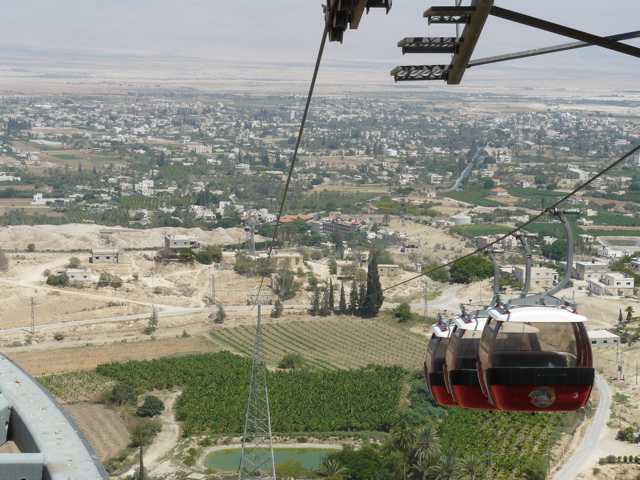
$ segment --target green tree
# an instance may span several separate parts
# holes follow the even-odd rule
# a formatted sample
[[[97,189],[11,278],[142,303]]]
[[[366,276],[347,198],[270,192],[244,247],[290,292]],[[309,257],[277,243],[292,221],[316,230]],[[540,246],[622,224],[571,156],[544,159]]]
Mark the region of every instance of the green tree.
[[[420,427],[416,433],[416,438],[413,450],[414,457],[419,461],[423,460],[436,458],[440,452],[439,436],[436,428],[431,425],[426,425],[421,427]]]
[[[214,323],[219,324],[225,323],[224,322],[225,318],[226,320],[227,315],[223,307],[220,305],[215,315],[214,322]]]
[[[435,478],[435,474],[437,463],[434,459],[427,459],[417,460],[411,465],[409,473],[409,477],[419,480],[429,480]]]
[[[440,457],[439,462],[435,469],[435,476],[436,480],[458,480],[460,473],[460,467],[458,459],[454,451],[452,450],[443,451]]]
[[[63,286],[68,285],[69,281],[69,276],[65,273],[64,273],[57,275],[53,275],[53,274],[48,276],[46,282],[48,285],[55,286]]]
[[[301,286],[300,282],[295,281],[295,275],[293,271],[288,269],[282,269],[277,274],[274,285],[274,290],[275,292],[281,300],[287,300],[295,297],[297,292]]]
[[[551,244],[545,245],[541,248],[542,255],[551,260],[559,261],[566,260],[567,256],[567,241],[563,239],[558,239]]]
[[[394,447],[402,453],[403,457],[403,480],[406,480],[406,465],[407,455],[414,446],[416,441],[416,432],[409,424],[406,419],[401,419],[391,432],[391,440]]]
[[[279,298],[276,298],[275,302],[274,303],[274,307],[271,311],[270,316],[273,318],[280,318],[283,312],[284,307],[282,303]]]
[[[546,480],[549,465],[547,457],[538,457],[528,461],[523,468],[523,473],[524,477],[528,480]]]
[[[352,285],[350,290],[349,301],[349,308],[348,312],[352,315],[356,314],[358,310],[358,286],[356,280],[353,280]]]
[[[339,304],[339,311],[341,315],[345,314],[347,311],[347,307],[345,295],[344,285],[345,284],[341,283],[340,295]]]
[[[32,252],[34,252],[36,249],[36,247],[34,243],[29,243],[27,246],[27,251]]]
[[[310,314],[314,316],[318,315],[320,308],[320,289],[316,286],[313,291],[312,304],[311,302]]]
[[[135,414],[140,417],[152,417],[164,411],[165,407],[164,403],[157,397],[153,395],[148,395],[145,399],[142,405],[139,406]]]
[[[154,436],[161,428],[160,424],[150,419],[142,419],[135,424],[134,424],[130,431],[131,439],[131,445],[135,447],[139,447],[139,470],[137,478],[139,480],[143,480],[147,478],[144,468],[143,457],[143,447],[151,443],[151,441]]]
[[[451,266],[450,271],[451,280],[456,283],[470,283],[493,276],[493,266],[491,262],[484,257],[476,256],[471,256],[458,261]]]
[[[366,285],[365,283],[361,283],[359,289],[357,314],[359,315],[363,315],[363,306],[364,306],[367,295],[366,289]]]
[[[106,395],[105,398],[107,404],[114,405],[120,407],[124,405],[134,405],[137,401],[137,396],[134,392],[131,387],[123,383],[118,383],[111,388]]]
[[[407,300],[403,300],[394,311],[394,315],[399,319],[397,320],[401,323],[406,322],[412,319],[411,306]]]
[[[81,261],[78,257],[74,256],[69,258],[69,267],[72,268],[79,268],[81,265]]]
[[[203,249],[196,253],[195,258],[199,263],[206,265],[211,265],[213,262],[213,255],[208,251],[209,250]]]
[[[379,278],[378,266],[376,253],[372,250],[370,257],[368,266],[366,288],[366,294],[361,309],[362,315],[366,317],[375,317],[378,313],[382,305],[384,297],[383,296],[381,284]]]
[[[447,283],[451,281],[451,277],[450,275],[449,268],[443,267],[439,267],[438,269],[436,265],[428,265],[423,268],[423,273],[431,279],[438,282],[443,283]]]
[[[285,369],[300,369],[304,364],[304,357],[299,353],[287,353],[281,360],[278,365],[278,368]]]
[[[289,479],[298,479],[309,478],[309,471],[303,467],[301,463],[292,458],[288,458],[283,462],[275,464],[276,478]]]
[[[97,284],[97,288],[104,287],[111,287],[115,289],[120,288],[123,283],[122,279],[118,276],[104,272],[100,274],[99,279]]]
[[[196,258],[196,254],[194,251],[189,248],[182,248],[178,256],[179,261],[186,263],[188,263],[193,262]]]
[[[328,305],[331,312],[333,312],[335,305],[335,298],[334,289],[332,281],[332,279],[331,278],[329,283],[328,300]]]
[[[476,480],[481,478],[481,472],[483,468],[483,464],[482,459],[478,456],[474,454],[470,454],[469,456],[465,457],[460,460],[460,466],[461,480]]]
[[[626,323],[630,323],[631,322],[633,318],[633,314],[634,310],[632,306],[628,306],[627,308],[626,306],[625,312],[627,313],[626,318]]]
[[[322,478],[326,480],[344,480],[346,472],[346,468],[337,460],[325,459],[321,464],[315,471],[315,478]]]
[[[243,253],[237,253],[235,258],[234,267],[234,271],[240,275],[245,275],[250,276],[255,274],[257,270],[257,262],[253,259]]]
[[[158,315],[154,307],[153,309],[149,319],[148,326],[145,328],[143,333],[149,335],[155,331],[157,327],[159,322],[158,317]]]
[[[327,316],[331,314],[331,310],[329,306],[329,292],[328,288],[324,288],[321,303],[320,301],[319,315],[323,316]]]

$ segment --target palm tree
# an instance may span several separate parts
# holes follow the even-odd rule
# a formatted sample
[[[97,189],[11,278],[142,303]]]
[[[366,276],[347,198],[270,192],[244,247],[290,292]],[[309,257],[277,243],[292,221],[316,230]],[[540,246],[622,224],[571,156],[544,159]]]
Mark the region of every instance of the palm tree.
[[[315,476],[318,478],[322,478],[326,480],[343,480],[344,476],[346,472],[346,468],[337,460],[325,459],[320,466],[316,469]]]
[[[416,437],[416,441],[413,450],[416,459],[420,461],[425,459],[432,458],[440,452],[439,437],[436,429],[431,425],[425,425],[418,430]]]
[[[406,419],[402,419],[391,432],[391,439],[394,446],[403,453],[403,480],[406,480],[406,458],[407,454],[413,447],[416,441],[416,432],[408,423]]]
[[[460,471],[462,475],[462,479],[467,480],[475,480],[480,478],[480,472],[483,466],[481,458],[471,453],[468,457],[464,458],[460,461]]]
[[[453,450],[447,450],[442,453],[440,460],[435,470],[436,474],[435,478],[438,480],[458,480],[460,477],[460,466],[458,458]]]
[[[436,471],[437,461],[435,457],[426,458],[419,460],[410,467],[409,477],[414,478],[418,480],[426,480],[432,478]]]

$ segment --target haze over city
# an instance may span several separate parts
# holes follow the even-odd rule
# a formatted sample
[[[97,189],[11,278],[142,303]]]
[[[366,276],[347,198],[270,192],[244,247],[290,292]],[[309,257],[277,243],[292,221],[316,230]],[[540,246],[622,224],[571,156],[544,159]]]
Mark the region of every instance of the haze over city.
[[[0,81],[6,84],[18,79],[45,77],[103,80],[109,77],[141,81],[164,80],[220,82],[228,88],[254,86],[273,86],[274,81],[294,82],[301,92],[306,88],[321,37],[323,18],[320,2],[281,0],[266,2],[238,0],[232,2],[191,0],[84,1],[52,2],[34,0],[27,2],[3,2],[2,9],[6,21],[0,34]],[[388,15],[382,10],[373,10],[363,18],[359,29],[345,31],[344,44],[330,43],[326,49],[318,87],[351,88],[358,84],[394,87],[389,71],[397,65],[447,62],[448,56],[402,55],[396,43],[406,36],[451,36],[454,26],[429,25],[421,15],[432,3],[424,1],[396,1]],[[622,54],[595,47],[472,69],[467,74],[462,88],[489,88],[497,86],[613,88],[632,89],[640,70],[640,63]],[[531,2],[517,0],[501,6],[598,35],[610,35],[636,30],[637,4],[632,0],[605,2],[564,1],[561,6],[550,0]],[[473,58],[565,43],[573,40],[490,17]],[[400,89],[441,87],[440,82],[395,86]]]

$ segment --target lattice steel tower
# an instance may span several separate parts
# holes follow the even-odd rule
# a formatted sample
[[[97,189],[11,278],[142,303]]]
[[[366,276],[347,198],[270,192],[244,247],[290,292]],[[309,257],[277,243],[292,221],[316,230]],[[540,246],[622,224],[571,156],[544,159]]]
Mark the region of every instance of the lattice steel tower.
[[[252,256],[256,255],[255,243],[254,234],[255,236],[256,220],[250,217],[245,222],[245,232],[246,236],[245,241],[245,249],[248,255]]]
[[[249,394],[238,479],[257,480],[276,480],[269,405],[263,342],[261,326],[261,307],[258,303],[258,319],[257,323]]]

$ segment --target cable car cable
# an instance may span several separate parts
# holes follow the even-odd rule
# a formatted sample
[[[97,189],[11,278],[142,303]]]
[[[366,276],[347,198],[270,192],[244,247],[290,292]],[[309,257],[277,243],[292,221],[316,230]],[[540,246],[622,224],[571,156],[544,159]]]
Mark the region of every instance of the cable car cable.
[[[276,219],[276,223],[270,245],[267,252],[266,266],[268,266],[270,261],[273,249],[273,245],[276,240],[279,226],[291,180],[300,144],[316,82],[329,30],[330,25],[333,19],[333,9],[327,16],[321,42],[318,53],[307,98],[303,115],[301,121],[296,143],[292,157],[288,174],[278,213]],[[256,298],[258,301],[266,276],[266,271],[261,278]],[[257,302],[253,303],[254,308]]]
[[[585,182],[544,210],[537,215],[518,227],[500,237],[483,247],[477,249],[470,253],[457,258],[445,264],[435,267],[415,276],[386,288],[382,289],[383,292],[402,285],[427,275],[440,269],[450,266],[459,261],[480,253],[506,238],[522,230],[527,226],[536,221],[548,213],[554,210],[565,201],[573,196],[577,193],[585,188],[596,180],[640,150],[640,145],[638,145]]]

